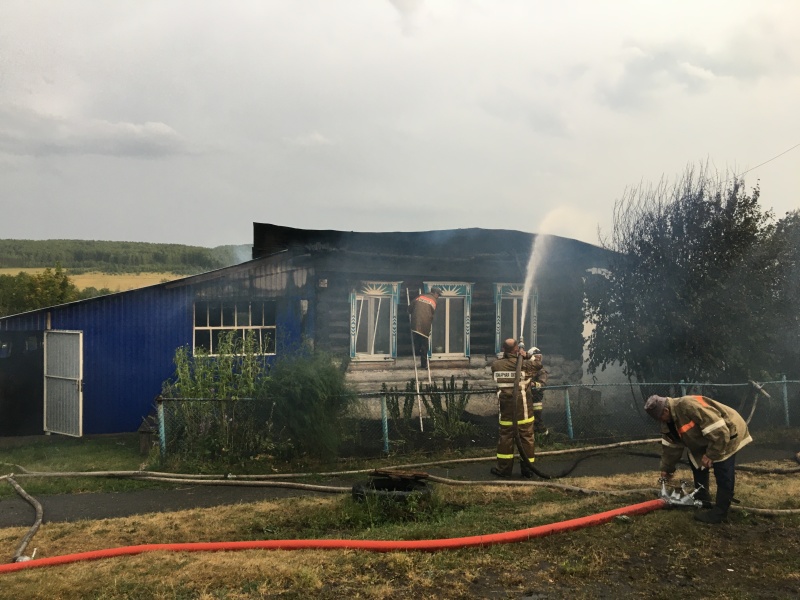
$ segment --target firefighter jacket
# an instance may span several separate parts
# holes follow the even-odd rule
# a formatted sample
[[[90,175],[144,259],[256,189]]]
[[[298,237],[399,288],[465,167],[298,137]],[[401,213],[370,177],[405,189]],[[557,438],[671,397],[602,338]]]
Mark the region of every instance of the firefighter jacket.
[[[514,411],[515,407],[513,402],[518,356],[514,354],[504,353],[503,357],[494,361],[491,366],[493,377],[497,387],[497,392],[500,408],[500,426],[506,426],[513,425]],[[520,372],[519,389],[520,393],[516,408],[516,415],[519,426],[534,420],[533,413],[532,399],[530,391],[531,381],[536,371],[530,360],[523,359]]]
[[[702,456],[705,455],[714,462],[726,460],[752,440],[744,419],[733,409],[710,398],[703,396],[685,396],[678,398],[666,398],[671,419],[669,423],[661,422],[662,443],[661,472],[673,473],[683,453],[684,448],[688,448],[690,459],[695,468],[700,468]]]
[[[541,359],[537,357],[531,358],[531,363],[533,367],[533,374],[531,378],[532,389],[544,387],[546,385],[549,373],[543,367]]]
[[[411,316],[411,327],[412,331],[426,337],[430,337],[432,330],[432,323],[437,305],[437,301],[434,295],[430,292],[419,296],[413,301],[409,307],[409,312]]]

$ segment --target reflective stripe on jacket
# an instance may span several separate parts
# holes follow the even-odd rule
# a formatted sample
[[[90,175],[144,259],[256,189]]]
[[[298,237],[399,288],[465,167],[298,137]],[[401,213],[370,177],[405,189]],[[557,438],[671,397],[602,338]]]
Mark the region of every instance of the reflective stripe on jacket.
[[[704,454],[714,462],[724,461],[752,441],[745,421],[737,411],[708,397],[694,395],[677,398],[667,398],[667,404],[674,428],[674,432],[668,423],[661,422],[662,446],[661,471],[672,473],[683,453],[684,448],[688,448],[691,462],[698,469],[701,465],[701,459]]]
[[[503,358],[495,360],[492,364],[491,368],[497,388],[497,395],[499,403],[499,418],[501,426],[512,426],[514,415],[514,386],[516,378],[517,355],[505,353]],[[516,408],[518,426],[534,421],[532,398],[530,392],[531,379],[534,374],[534,368],[530,361],[524,359],[521,365],[519,387],[520,393]]]

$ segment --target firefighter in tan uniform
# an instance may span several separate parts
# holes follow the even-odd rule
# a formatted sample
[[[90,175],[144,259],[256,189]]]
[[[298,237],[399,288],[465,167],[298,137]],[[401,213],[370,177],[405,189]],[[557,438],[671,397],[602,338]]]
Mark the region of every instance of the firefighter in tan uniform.
[[[696,395],[673,398],[654,395],[647,399],[644,409],[652,417],[661,422],[662,443],[661,478],[670,479],[674,473],[676,465],[683,455],[684,449],[688,450],[695,486],[702,485],[705,489],[694,496],[705,502],[711,500],[708,493],[709,469],[713,468],[716,484],[716,503],[711,511],[698,511],[693,518],[703,522],[716,524],[726,520],[728,511],[734,496],[735,478],[735,454],[752,440],[746,423],[736,410],[707,397]]]
[[[540,348],[533,347],[527,351],[527,355],[534,367],[534,374],[531,379],[531,394],[533,402],[534,426],[534,432],[543,436],[549,435],[549,431],[545,426],[543,420],[543,406],[544,388],[548,379],[548,371],[543,368],[542,355]]]
[[[531,380],[535,373],[535,368],[531,361],[527,359],[515,340],[510,338],[503,342],[503,356],[492,363],[491,368],[496,385],[499,404],[499,436],[497,450],[497,466],[491,468],[491,473],[499,477],[510,477],[513,471],[515,439],[515,421],[522,451],[520,458],[522,477],[530,478],[534,474],[530,464],[534,462],[534,423],[533,400],[531,393]],[[515,400],[514,392],[518,360],[522,360],[520,372],[519,393]]]

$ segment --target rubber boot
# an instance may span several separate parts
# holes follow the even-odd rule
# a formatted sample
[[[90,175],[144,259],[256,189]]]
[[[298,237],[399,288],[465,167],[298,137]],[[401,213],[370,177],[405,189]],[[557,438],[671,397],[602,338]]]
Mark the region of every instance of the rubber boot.
[[[489,470],[491,474],[497,477],[503,478],[507,478],[511,476],[511,472],[502,471],[497,467],[493,467]]]
[[[697,512],[694,516],[695,520],[710,524],[718,524],[727,521],[728,510],[731,503],[732,495],[729,491],[722,489],[717,489],[716,504],[711,510]]]
[[[694,519],[701,522],[709,524],[719,524],[723,522],[727,522],[727,515],[728,511],[716,506],[710,510],[704,510],[696,512],[694,516]]]

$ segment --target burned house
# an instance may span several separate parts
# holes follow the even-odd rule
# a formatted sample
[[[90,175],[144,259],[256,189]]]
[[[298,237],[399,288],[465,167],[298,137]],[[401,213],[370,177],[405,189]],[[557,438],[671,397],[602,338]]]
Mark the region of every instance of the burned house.
[[[562,364],[562,379],[568,379],[581,369],[583,346],[583,277],[588,269],[606,266],[608,253],[597,247],[570,239],[505,230],[466,229],[418,232],[373,233],[299,229],[255,223],[252,260],[242,264],[149,287],[0,318],[0,404],[0,435],[39,433],[44,430],[73,435],[135,431],[149,411],[163,381],[173,373],[172,359],[177,347],[203,348],[213,355],[222,332],[254,333],[272,361],[302,342],[349,358],[349,377],[363,389],[377,390],[382,382],[402,382],[413,376],[412,347],[407,308],[410,300],[435,286],[443,290],[435,315],[430,354],[431,368],[435,376],[454,374],[478,380],[486,376],[488,363],[499,353],[502,339],[523,335],[527,345],[541,347],[552,363]],[[533,283],[525,295],[525,284],[532,247],[536,255]],[[26,383],[14,374],[26,371]]]

